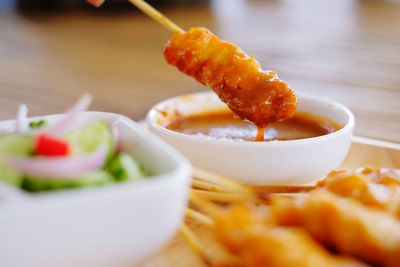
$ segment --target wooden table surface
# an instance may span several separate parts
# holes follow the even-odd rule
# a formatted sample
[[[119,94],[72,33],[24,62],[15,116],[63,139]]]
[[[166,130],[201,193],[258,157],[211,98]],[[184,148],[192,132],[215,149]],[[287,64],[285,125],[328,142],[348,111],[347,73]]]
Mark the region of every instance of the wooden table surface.
[[[209,7],[169,9],[164,12],[183,27],[206,26],[223,38],[238,44],[250,54],[254,54],[266,69],[275,70],[299,92],[324,96],[344,103],[354,111],[357,121],[356,134],[400,143],[400,6],[387,1],[323,0],[276,0],[272,1],[238,0],[213,0]],[[0,9],[0,119],[6,119],[14,116],[19,103],[23,102],[29,105],[32,115],[55,113],[62,111],[84,92],[90,92],[96,98],[92,109],[121,113],[138,120],[143,118],[150,107],[159,101],[171,96],[204,90],[203,87],[165,63],[162,53],[162,48],[170,33],[132,8],[132,12],[119,13],[111,15],[103,12],[73,12],[23,16],[10,9]],[[199,260],[175,239],[166,253],[182,266],[190,266],[184,263]],[[167,266],[161,257],[156,257],[142,266]],[[391,155],[381,158],[388,159],[395,157]]]
[[[164,12],[183,27],[207,26],[221,37],[239,45],[250,54],[254,54],[266,69],[275,70],[299,92],[320,95],[342,102],[354,111],[357,121],[356,134],[376,138],[400,142],[400,6],[387,1],[317,0],[302,1],[294,0],[277,1],[213,0],[209,7],[199,7],[168,9]],[[91,92],[96,98],[92,109],[122,113],[137,120],[142,119],[152,105],[167,97],[203,90],[202,86],[166,64],[162,54],[163,45],[169,38],[170,33],[131,7],[131,11],[113,14],[101,12],[70,12],[22,16],[12,9],[0,9],[0,120],[13,117],[19,103],[23,102],[29,105],[32,115],[55,113],[62,111],[84,92]]]

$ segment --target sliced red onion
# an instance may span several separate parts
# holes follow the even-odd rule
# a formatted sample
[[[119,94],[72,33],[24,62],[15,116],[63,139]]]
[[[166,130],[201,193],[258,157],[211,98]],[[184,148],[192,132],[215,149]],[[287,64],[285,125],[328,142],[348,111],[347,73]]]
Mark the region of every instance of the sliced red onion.
[[[97,150],[92,153],[76,157],[67,156],[59,157],[40,157],[24,158],[10,157],[4,158],[4,161],[17,170],[18,170],[25,174],[39,179],[43,178],[64,179],[72,180],[75,179],[79,179],[82,174],[102,168],[105,163],[107,152],[107,145],[102,145]]]
[[[27,120],[28,109],[26,105],[22,104],[21,104],[18,109],[16,120],[15,131],[15,133],[20,134],[26,133],[28,131],[29,127],[28,118]]]
[[[67,112],[64,117],[63,117],[57,122],[45,130],[45,133],[55,137],[59,137],[60,138],[64,137],[67,131],[69,130],[79,117],[80,113],[86,111],[89,107],[93,98],[89,95],[84,95],[80,97],[80,98]]]
[[[112,132],[113,140],[115,147],[116,151],[119,152],[122,150],[122,146],[121,135],[120,131],[119,126],[120,125],[122,121],[121,119],[118,119],[111,124],[111,128]]]

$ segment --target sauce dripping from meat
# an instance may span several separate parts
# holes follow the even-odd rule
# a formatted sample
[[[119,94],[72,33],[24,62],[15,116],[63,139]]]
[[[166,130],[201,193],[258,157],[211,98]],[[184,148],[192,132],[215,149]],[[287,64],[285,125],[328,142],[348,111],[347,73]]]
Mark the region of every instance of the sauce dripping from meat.
[[[264,141],[264,134],[265,128],[257,127],[257,134],[255,138],[255,141]]]
[[[342,127],[334,121],[304,112],[298,112],[291,118],[284,121],[271,123],[265,128],[257,128],[253,123],[239,119],[233,112],[227,110],[215,110],[189,116],[177,116],[167,127],[168,129],[185,134],[209,137],[216,139],[225,139],[241,141],[261,141],[284,140],[291,140],[315,137],[325,135],[337,131]]]

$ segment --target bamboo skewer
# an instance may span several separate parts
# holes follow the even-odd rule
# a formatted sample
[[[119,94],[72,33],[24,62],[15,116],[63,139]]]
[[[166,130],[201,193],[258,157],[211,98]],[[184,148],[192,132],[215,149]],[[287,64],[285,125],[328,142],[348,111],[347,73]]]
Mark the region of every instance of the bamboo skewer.
[[[185,212],[187,217],[188,218],[192,219],[208,227],[212,227],[214,224],[215,223],[214,220],[203,214],[199,212],[189,208],[186,208]]]
[[[272,194],[275,194],[291,196],[306,193],[316,188],[316,186],[309,185],[303,186],[263,186],[261,187],[245,186],[222,176],[198,169],[195,169],[195,177],[202,177],[200,178],[193,178],[192,183],[192,193],[194,193],[198,196],[202,197],[207,200],[225,203],[229,203],[246,200],[251,200],[260,204],[270,204]]]
[[[218,183],[212,182],[214,178],[209,177],[207,181],[197,178],[193,178],[192,182],[192,186],[194,189],[205,190],[213,192],[219,192],[242,193],[249,193],[253,190],[257,195],[262,193],[266,194],[285,193],[305,193],[315,189],[317,186],[309,185],[292,185],[282,186],[278,185],[266,186],[255,186],[247,187],[243,186],[240,189],[236,188],[228,187],[224,185]]]
[[[195,235],[186,224],[183,224],[183,227],[181,227],[181,233],[186,241],[188,242],[191,247],[207,266],[238,266],[239,260],[236,256],[232,254],[224,247],[222,247],[224,252],[223,261],[224,264],[214,264],[221,260],[216,260],[216,257],[209,257],[206,253],[205,247],[202,245]],[[211,229],[215,227],[215,223],[214,219],[207,216],[202,213],[188,208],[186,211],[187,216],[201,224],[202,224]],[[222,209],[207,200],[204,200],[200,197],[195,196],[191,194],[191,199],[197,206],[215,216],[220,213]]]
[[[267,193],[301,193],[308,192],[315,189],[317,187],[313,185],[295,185],[279,186],[272,185],[274,186],[258,186],[253,188],[258,192]]]
[[[210,267],[217,266],[222,266],[221,264],[214,264],[217,262],[211,258],[206,252],[204,245],[202,245],[200,241],[193,232],[187,225],[183,223],[180,229],[180,233],[183,238],[189,245],[192,249],[199,257],[205,265]],[[222,262],[224,262],[223,266],[236,266],[238,265],[239,260],[236,256],[231,254],[227,251],[225,249],[224,261]]]
[[[228,189],[233,190],[232,189],[243,192],[251,192],[253,191],[249,188],[237,182],[217,174],[213,173],[197,168],[193,168],[193,177],[210,183],[222,186],[224,186]]]
[[[253,195],[242,193],[219,192],[208,191],[195,189],[194,189],[190,190],[196,195],[208,200],[213,201],[227,203],[235,202],[253,198]]]
[[[189,197],[192,204],[193,204],[200,209],[201,213],[202,212],[208,213],[212,217],[216,217],[220,214],[223,209],[219,206],[200,196],[195,192],[192,190]]]
[[[238,188],[233,188],[233,187],[218,183],[213,180],[213,178],[209,178],[209,180],[207,181],[197,178],[194,177],[192,180],[192,188],[196,189],[205,190],[216,192],[225,192],[236,193],[249,194],[251,191],[251,189],[244,186],[242,186]]]
[[[160,24],[169,30],[174,33],[181,33],[185,32],[184,30],[157,10],[146,2],[142,0],[128,0],[130,3],[134,5],[147,15]]]
[[[230,191],[229,188],[227,188],[222,185],[217,184],[208,182],[209,181],[204,181],[194,178],[192,180],[192,188],[219,192]]]
[[[170,31],[174,33],[184,33],[185,31],[180,27],[149,4],[146,1],[142,0],[128,0],[131,4],[135,6],[155,21]],[[105,1],[106,0],[86,0],[88,3],[96,7],[100,7]]]
[[[198,255],[205,265],[209,266],[213,266],[212,262],[207,255],[204,246],[203,246],[195,235],[186,224],[182,223],[180,230],[181,237],[182,236],[190,246],[194,252]]]

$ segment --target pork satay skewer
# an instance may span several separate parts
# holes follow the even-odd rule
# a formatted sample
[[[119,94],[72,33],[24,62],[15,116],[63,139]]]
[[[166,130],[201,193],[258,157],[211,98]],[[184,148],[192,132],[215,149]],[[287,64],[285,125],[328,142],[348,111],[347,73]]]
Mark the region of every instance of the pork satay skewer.
[[[399,266],[400,258],[400,222],[387,213],[377,210],[371,209],[364,205],[352,199],[341,197],[325,190],[317,190],[300,199],[293,199],[273,198],[270,208],[272,216],[277,224],[283,226],[301,227],[311,234],[315,239],[328,246],[334,248],[339,252],[349,254],[380,266],[391,267]]]
[[[224,209],[194,194],[191,198],[192,203],[200,209],[200,213],[205,211],[211,218],[213,224],[206,224],[213,232],[220,244],[231,253],[237,257],[239,261],[236,266],[256,267],[257,266],[299,266],[303,267],[320,266],[330,266],[334,267],[341,266],[354,267],[367,266],[362,263],[351,258],[333,255],[326,250],[307,235],[305,231],[299,228],[287,228],[278,226],[266,216],[261,215],[254,207],[242,204],[235,205],[228,209]],[[199,216],[192,216],[191,219],[198,220]],[[199,223],[204,224],[202,219],[200,219]],[[289,257],[282,256],[291,254]]]
[[[354,171],[341,170],[339,171],[333,171],[330,173],[322,180],[317,183],[317,188],[324,188],[328,191],[347,198],[351,198],[364,205],[365,206],[384,211],[400,219],[400,188],[392,184],[390,185],[380,183],[376,178],[376,175],[367,175],[359,171],[360,170]],[[387,181],[396,178],[391,175],[388,175],[383,178]]]
[[[211,88],[218,96],[236,115],[242,119],[250,121],[258,127],[257,141],[263,141],[263,130],[269,123],[284,120],[292,117],[296,109],[297,97],[288,84],[279,79],[275,72],[262,70],[260,65],[254,58],[249,56],[238,47],[233,44],[221,40],[205,28],[193,28],[184,33],[175,33],[164,48],[164,55],[168,63],[176,67],[181,71],[194,78],[199,82]]]
[[[353,258],[340,255],[335,255],[331,253],[309,236],[305,230],[297,227],[282,227],[274,224],[265,213],[261,213],[246,205],[237,205],[232,207],[229,211],[224,212],[215,218],[215,223],[214,232],[218,240],[232,253],[239,256],[242,261],[242,266],[250,267],[269,266],[282,267],[286,266],[309,267],[319,266],[334,267],[353,267],[368,266]]]
[[[143,0],[127,0],[174,34],[164,48],[164,55],[168,63],[176,67],[181,71],[194,78],[199,82],[213,89],[220,99],[239,117],[255,124],[258,128],[256,141],[264,141],[264,130],[270,123],[291,118],[296,111],[297,99],[295,94],[288,84],[279,79],[275,72],[262,70],[260,64],[252,57],[248,55],[235,45],[221,40],[205,28],[192,28],[186,32]]]
[[[165,47],[164,54],[168,63],[175,66],[183,72],[193,77],[201,83],[212,88],[222,101],[226,103],[231,110],[242,119],[246,119],[254,123],[258,128],[256,140],[260,141],[264,140],[264,129],[271,122],[284,120],[293,116],[296,108],[297,100],[295,94],[287,84],[279,79],[275,72],[267,72],[262,70],[259,63],[253,57],[249,56],[238,47],[230,43],[219,40],[215,35],[203,28],[193,28],[186,32],[143,0],[128,0],[149,16],[175,34],[172,37]]]

